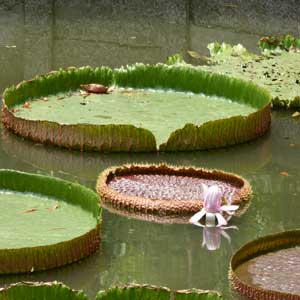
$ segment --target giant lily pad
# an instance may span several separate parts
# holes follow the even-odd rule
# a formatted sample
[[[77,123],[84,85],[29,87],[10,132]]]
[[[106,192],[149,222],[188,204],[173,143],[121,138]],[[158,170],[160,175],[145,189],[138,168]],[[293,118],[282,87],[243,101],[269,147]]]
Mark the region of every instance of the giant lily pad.
[[[139,212],[138,218],[143,218],[140,213],[151,216],[144,219],[158,222],[161,217],[171,223],[180,223],[187,222],[189,216],[198,211],[203,207],[201,182],[209,186],[214,185],[218,185],[224,196],[224,201],[229,201],[233,204],[245,204],[249,200],[251,193],[251,188],[249,183],[244,179],[236,175],[217,170],[198,169],[190,167],[174,167],[166,165],[127,165],[119,167],[111,168],[104,171],[100,174],[97,183],[97,191],[100,196],[102,204],[111,208],[116,208],[134,213]]]
[[[172,291],[167,288],[145,285],[128,285],[130,286],[119,287],[115,287],[107,290],[101,291],[97,294],[96,300],[121,300],[125,299],[136,300],[140,299],[147,300],[168,300],[172,299],[177,300],[220,300],[222,299],[221,295],[217,292],[213,291],[205,291],[196,289]]]
[[[203,70],[226,75],[245,80],[250,80],[271,92],[273,107],[283,107],[300,108],[300,71],[299,73],[300,56],[300,52],[289,52],[280,50],[277,54],[264,53],[264,55],[257,55],[249,52],[245,49],[239,53],[235,50],[238,47],[223,43],[222,45],[215,43],[209,45],[212,57],[210,59],[209,64],[198,67]],[[261,45],[261,49],[266,49],[266,45]],[[279,43],[280,44],[282,40],[275,40]]]
[[[254,299],[264,299],[269,300],[273,299],[284,300],[289,299],[296,300],[300,300],[300,276],[299,272],[300,266],[300,230],[294,230],[268,236],[255,240],[245,245],[235,253],[231,260],[231,269],[230,274],[233,286],[236,289],[242,294]]]
[[[0,289],[0,300],[53,300],[86,300],[89,298],[81,291],[77,291],[73,290],[61,283],[55,282],[44,283],[34,282],[23,282],[21,283],[13,284],[5,288]]]
[[[218,292],[214,291],[193,289],[189,290],[184,290],[172,291],[167,288],[147,285],[127,285],[129,286],[115,287],[101,291],[97,295],[96,300],[117,300],[121,299],[138,300],[168,300],[172,299],[177,300],[221,300],[222,298]],[[55,282],[42,283],[36,282],[23,282],[21,283],[13,284],[5,288],[0,289],[0,300],[56,300],[87,300],[89,299],[83,291],[79,291],[73,290],[61,283]]]
[[[64,147],[85,150],[113,151],[175,151],[196,150],[222,147],[251,140],[265,133],[270,128],[270,95],[264,90],[249,82],[213,74],[194,68],[183,66],[169,66],[161,64],[152,66],[139,64],[130,67],[113,70],[106,68],[94,68],[86,67],[77,69],[73,68],[50,73],[7,89],[4,94],[3,122],[5,126],[18,134],[39,142],[50,143]],[[116,86],[113,92],[106,94],[94,94],[80,93],[79,88],[81,84],[93,82]]]
[[[0,170],[0,197],[1,217],[0,248],[0,274],[30,272],[58,267],[77,261],[91,254],[99,248],[100,209],[96,194],[83,186],[55,178],[8,170]]]

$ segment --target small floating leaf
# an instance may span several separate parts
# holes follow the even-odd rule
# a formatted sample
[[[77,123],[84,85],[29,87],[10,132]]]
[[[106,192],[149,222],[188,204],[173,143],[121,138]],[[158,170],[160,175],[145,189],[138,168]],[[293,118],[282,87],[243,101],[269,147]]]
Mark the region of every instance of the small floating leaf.
[[[29,102],[25,102],[22,107],[28,109],[32,108],[31,107],[31,103]]]
[[[67,228],[63,227],[57,227],[49,229],[50,231],[55,230],[64,230]]]
[[[32,208],[32,209],[25,210],[20,213],[31,213],[37,211],[37,209],[36,208]]]
[[[60,206],[57,202],[54,206],[48,209],[49,211],[53,211],[59,208]]]
[[[106,94],[108,91],[108,87],[104,86],[105,85],[92,83],[90,84],[81,84],[80,87],[85,90],[85,91],[89,93]]]
[[[279,173],[281,174],[279,175],[284,176],[289,176],[289,173],[285,171],[283,171]]]
[[[201,58],[201,56],[198,52],[194,51],[187,51],[188,54],[192,57],[197,59]]]

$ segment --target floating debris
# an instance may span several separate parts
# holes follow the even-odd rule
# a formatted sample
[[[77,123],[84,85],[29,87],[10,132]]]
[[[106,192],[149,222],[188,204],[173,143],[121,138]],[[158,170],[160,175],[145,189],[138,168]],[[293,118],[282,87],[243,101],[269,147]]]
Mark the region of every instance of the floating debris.
[[[105,86],[101,84],[97,84],[91,83],[93,84],[82,84],[79,86],[87,92],[90,93],[103,94],[107,94],[108,92],[108,87]]]

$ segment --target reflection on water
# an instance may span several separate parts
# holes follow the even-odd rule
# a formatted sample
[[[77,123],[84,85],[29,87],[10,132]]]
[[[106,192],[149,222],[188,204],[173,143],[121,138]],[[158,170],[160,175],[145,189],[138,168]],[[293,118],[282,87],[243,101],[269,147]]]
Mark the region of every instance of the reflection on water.
[[[227,240],[229,244],[231,243],[231,239],[228,230],[230,229],[234,229],[238,230],[238,226],[226,226],[228,227],[223,226],[217,227],[205,226],[200,223],[194,223],[194,225],[196,225],[203,229],[202,247],[206,247],[206,249],[210,251],[214,251],[220,248],[221,246],[221,238],[223,237]]]
[[[299,139],[300,122],[296,122],[287,114],[273,113],[273,129],[268,135],[254,142],[225,149],[186,153],[119,154],[85,153],[60,149],[56,147],[48,147],[24,140],[2,129],[1,134],[0,162],[2,167],[10,168],[56,176],[81,183],[94,189],[97,176],[104,168],[131,162],[144,162],[155,163],[164,162],[172,164],[193,165],[200,167],[218,168],[238,173],[246,178],[253,185],[254,195],[249,208],[242,216],[233,218],[230,224],[240,229],[225,232],[230,235],[231,243],[215,233],[205,232],[205,247],[202,247],[203,237],[198,227],[188,224],[157,224],[123,216],[104,210],[103,218],[101,251],[79,263],[57,270],[27,275],[1,277],[1,284],[23,280],[61,280],[75,288],[83,288],[92,296],[98,289],[107,287],[113,284],[131,282],[156,284],[178,289],[192,288],[215,289],[223,292],[226,299],[232,299],[227,276],[229,260],[233,252],[243,244],[262,235],[300,226],[299,213],[300,205],[299,198],[300,194],[299,153],[294,146],[288,146],[287,141],[296,145]],[[290,176],[282,176],[278,173],[284,170],[288,172]],[[216,248],[216,251],[208,251],[207,246]]]

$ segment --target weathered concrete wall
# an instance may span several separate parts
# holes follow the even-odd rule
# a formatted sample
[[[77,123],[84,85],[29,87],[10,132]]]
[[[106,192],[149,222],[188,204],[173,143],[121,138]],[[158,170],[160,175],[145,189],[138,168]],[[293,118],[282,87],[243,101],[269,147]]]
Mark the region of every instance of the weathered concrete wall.
[[[23,10],[23,3],[19,3],[20,1],[5,0],[7,1],[0,1],[0,92],[2,87],[7,86],[13,82],[23,80],[23,54],[21,50],[23,47],[24,41],[23,37],[24,33]]]
[[[228,1],[214,0],[155,0],[151,1],[129,0],[0,0],[0,91],[5,86],[50,70],[72,65],[76,66],[87,65],[109,65],[114,67],[139,61],[149,63],[164,61],[170,54],[192,50],[199,51],[203,54],[207,53],[206,45],[214,40],[236,43],[241,41],[246,46],[254,51],[259,36],[266,34],[283,34],[287,33],[300,34],[300,0],[281,1],[277,0],[262,1],[258,0],[232,0]]]
[[[300,0],[294,0],[232,0],[228,1],[218,0],[190,0],[191,40],[191,48],[203,52],[207,51],[205,48],[208,43],[214,41],[224,41],[235,44],[242,41],[247,48],[253,51],[257,51],[256,45],[259,38],[264,35],[276,35],[287,34],[300,35]]]
[[[52,8],[53,4],[52,0],[24,0],[24,30],[25,28],[24,37],[24,78],[30,78],[37,74],[43,73],[51,69],[52,69],[52,53],[53,41],[52,37],[53,29],[53,10]]]
[[[268,34],[270,35],[292,33],[298,36],[300,32],[300,0],[232,0],[228,1],[216,0],[191,0],[190,9],[191,7],[191,19],[193,23],[198,26],[220,27],[235,31],[261,35]]]
[[[55,18],[54,33],[55,38],[54,53],[54,67],[62,66],[87,64],[94,65],[108,65],[117,66],[138,61],[151,63],[163,60],[172,53],[186,49],[186,15],[185,2],[181,0],[163,1],[158,0],[150,1],[133,0],[129,1],[118,0],[88,1],[77,0],[73,1],[59,0],[55,2],[54,13]]]

